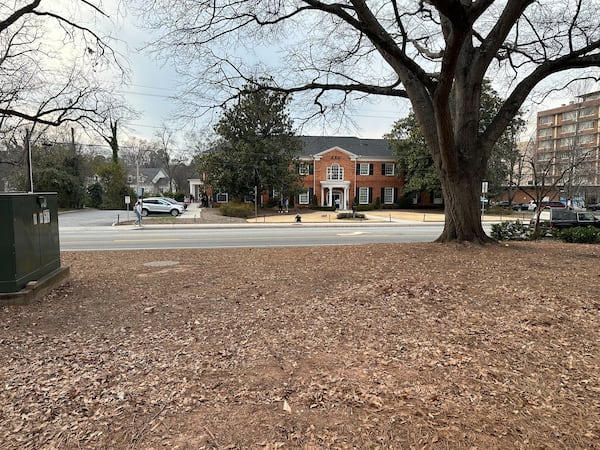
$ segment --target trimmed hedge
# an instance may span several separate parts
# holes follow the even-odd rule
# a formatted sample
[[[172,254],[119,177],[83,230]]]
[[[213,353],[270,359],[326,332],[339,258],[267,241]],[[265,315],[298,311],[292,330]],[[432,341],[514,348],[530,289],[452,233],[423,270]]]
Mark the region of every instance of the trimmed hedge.
[[[592,226],[587,226],[583,227],[576,227],[559,230],[552,230],[552,236],[562,241],[569,243],[587,243],[591,244],[596,243],[600,243],[600,229]]]
[[[366,218],[365,214],[359,213],[354,213],[350,212],[348,213],[338,213],[337,215],[337,219],[364,219]]]
[[[219,210],[223,216],[233,217],[246,218],[250,217],[254,215],[254,207],[252,204],[238,203],[224,203],[219,206]]]

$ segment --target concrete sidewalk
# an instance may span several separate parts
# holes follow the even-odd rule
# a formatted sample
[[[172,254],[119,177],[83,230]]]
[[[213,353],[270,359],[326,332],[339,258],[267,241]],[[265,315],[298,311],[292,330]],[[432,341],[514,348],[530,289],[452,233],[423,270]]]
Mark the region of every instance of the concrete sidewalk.
[[[287,213],[278,214],[274,211],[269,211],[269,215],[259,211],[258,217],[252,217],[245,220],[247,224],[276,224],[297,223],[295,218],[298,213],[301,217],[301,223],[334,224],[367,223],[402,223],[406,224],[443,223],[445,219],[443,211],[420,210],[375,210],[360,212],[367,218],[363,219],[338,219],[338,213],[351,213],[351,211],[319,211],[295,209]],[[483,215],[483,222],[522,221],[529,221],[531,213],[524,212],[504,215]],[[202,208],[196,203],[190,205],[180,219],[200,219],[204,213],[214,214],[216,212],[210,208]]]

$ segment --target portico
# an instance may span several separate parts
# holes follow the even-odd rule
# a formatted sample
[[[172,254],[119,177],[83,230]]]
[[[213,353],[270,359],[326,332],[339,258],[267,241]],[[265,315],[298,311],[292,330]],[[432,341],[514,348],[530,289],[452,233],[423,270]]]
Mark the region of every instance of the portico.
[[[348,209],[350,201],[350,181],[344,181],[337,180],[333,181],[321,181],[321,193],[320,198],[324,200],[322,206],[334,206],[337,198],[339,201],[340,209]]]

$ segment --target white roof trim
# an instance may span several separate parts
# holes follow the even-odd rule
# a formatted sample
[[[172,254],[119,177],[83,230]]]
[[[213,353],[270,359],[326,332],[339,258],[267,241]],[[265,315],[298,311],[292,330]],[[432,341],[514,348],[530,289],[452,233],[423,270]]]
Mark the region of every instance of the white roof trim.
[[[328,153],[335,150],[341,151],[343,153],[347,154],[350,158],[351,159],[355,159],[360,156],[358,155],[357,155],[338,146],[335,146],[328,149],[322,151],[312,156],[317,157],[321,157],[327,153]]]

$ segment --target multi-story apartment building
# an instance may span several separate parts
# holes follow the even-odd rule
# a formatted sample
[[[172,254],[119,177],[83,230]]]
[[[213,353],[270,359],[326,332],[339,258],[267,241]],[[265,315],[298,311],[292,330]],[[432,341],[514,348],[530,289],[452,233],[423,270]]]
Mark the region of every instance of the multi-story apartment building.
[[[544,170],[546,174],[545,184],[551,185],[558,179],[557,187],[561,190],[561,196],[568,197],[582,197],[588,202],[597,202],[600,198],[600,112],[600,91],[579,96],[577,101],[552,109],[542,111],[537,114],[537,140],[535,160],[538,177]]]

